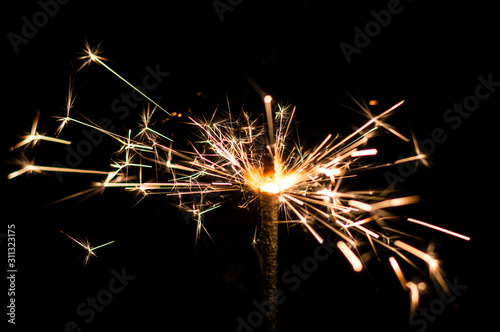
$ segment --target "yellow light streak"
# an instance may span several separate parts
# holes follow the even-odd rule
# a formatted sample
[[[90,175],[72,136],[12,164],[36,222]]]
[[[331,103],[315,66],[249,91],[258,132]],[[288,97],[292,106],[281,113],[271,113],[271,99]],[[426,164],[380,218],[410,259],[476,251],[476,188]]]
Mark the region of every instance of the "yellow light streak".
[[[362,210],[366,211],[370,211],[372,210],[372,206],[370,204],[354,200],[350,200],[348,203],[349,205]]]
[[[291,200],[300,205],[304,205],[304,202],[287,194],[283,194],[283,196]]]
[[[468,241],[471,239],[470,237],[454,232],[447,229],[443,228],[418,220],[412,218],[408,218],[407,220],[413,223],[419,224],[445,233]]]
[[[401,159],[395,161],[394,164],[396,165],[398,164],[407,162],[415,160],[421,160],[427,158],[427,155],[423,154],[418,154],[418,155]]]
[[[421,197],[414,195],[416,196],[411,196],[398,198],[387,200],[373,204],[371,206],[371,210],[377,210],[391,207],[395,207],[404,205],[413,204],[419,201]]]
[[[322,237],[307,223],[307,219],[295,208],[292,204],[285,200],[285,202],[296,215],[298,217],[299,217],[300,222],[307,228],[316,239],[319,243],[323,243],[324,241]]]
[[[367,149],[365,150],[358,150],[354,151],[351,153],[351,157],[355,158],[356,157],[365,156],[369,156],[376,155],[378,151],[376,150],[378,149]]]
[[[414,313],[417,310],[419,302],[419,290],[418,286],[414,283],[410,281],[406,283],[406,287],[410,290],[410,313]]]
[[[269,94],[264,97],[265,108],[269,134],[270,140],[270,145],[274,145],[275,140],[274,136],[273,125],[272,108],[271,106],[272,98]]]
[[[366,211],[374,211],[386,208],[399,206],[411,204],[418,202],[421,198],[418,196],[411,196],[407,197],[404,197],[386,200],[378,203],[370,204],[362,202],[355,200],[351,200],[348,202],[350,206]]]
[[[391,256],[389,259],[391,265],[397,277],[400,282],[402,287],[404,290],[408,290],[407,286],[407,282],[399,265],[397,261],[394,257]]]
[[[106,64],[104,61],[108,61],[109,60],[101,56],[97,55],[101,51],[98,49],[93,51],[87,43],[86,44],[85,51],[86,55],[79,58],[80,59],[86,60],[84,64],[80,67],[80,69],[88,64],[92,62],[96,62],[105,68],[125,83],[152,103],[157,107],[163,111],[170,116],[171,114],[145,94],[145,93],[140,90],[121,76]]]
[[[354,271],[358,272],[362,271],[363,267],[362,263],[359,259],[352,251],[343,241],[336,242],[338,247],[351,264],[354,270]]]
[[[337,220],[336,221],[339,225],[346,229],[351,226],[357,228],[368,235],[374,237],[374,238],[378,238],[380,237],[379,234],[376,233],[362,226],[358,223],[356,223],[342,216],[337,214],[332,214],[335,216],[347,222],[348,223],[347,225],[342,223],[341,221]]]
[[[110,174],[110,171],[104,171],[88,170],[80,169],[66,168],[46,166],[29,165],[25,165],[21,170],[13,172],[7,175],[8,179],[12,179],[24,173],[29,172],[29,173],[34,172],[41,173],[42,171],[57,172],[83,173],[90,174]]]
[[[409,252],[429,264],[430,268],[433,269],[437,268],[438,266],[437,260],[436,260],[431,256],[429,254],[425,253],[420,250],[405,243],[399,240],[394,241],[394,245],[403,249],[404,250]]]

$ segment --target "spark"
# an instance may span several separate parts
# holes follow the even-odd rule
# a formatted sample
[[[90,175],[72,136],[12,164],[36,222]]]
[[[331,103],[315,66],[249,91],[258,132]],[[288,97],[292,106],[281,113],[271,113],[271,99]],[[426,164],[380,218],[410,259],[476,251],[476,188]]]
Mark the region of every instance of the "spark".
[[[356,158],[354,157],[366,156],[370,156],[378,154],[376,149],[367,149],[365,150],[356,150],[351,153],[351,157]]]
[[[272,98],[270,95],[266,95],[263,100],[264,100],[265,105],[266,117],[268,126],[268,130],[270,138],[270,145],[274,145],[274,140],[273,127],[272,112],[271,101],[272,103]]]
[[[37,111],[34,119],[32,125],[31,131],[29,135],[23,136],[23,140],[10,148],[10,151],[12,151],[23,146],[31,144],[35,145],[38,141],[43,140],[67,145],[72,143],[69,141],[65,140],[47,136],[39,134],[37,131],[38,121],[39,121],[40,111]]]
[[[374,117],[368,121],[362,126],[349,135],[333,147],[335,149],[341,146],[351,139],[357,135],[369,126],[376,122],[397,108],[404,103],[404,99],[402,101],[394,105],[390,108],[376,117]]]
[[[417,203],[420,199],[420,197],[416,195],[415,196],[401,197],[382,201],[371,205],[371,209],[374,210],[379,210],[391,207],[395,207],[405,205]]]
[[[111,174],[107,171],[87,170],[83,169],[65,168],[59,167],[43,166],[39,166],[30,164],[26,164],[22,169],[8,174],[8,179],[12,179],[18,176],[27,172],[31,173],[32,172],[41,173],[42,171],[55,172],[65,172],[75,173],[98,174]]]
[[[418,144],[418,141],[415,136],[413,132],[414,131],[411,131],[412,139],[416,154],[414,158],[418,158],[426,167],[430,167],[429,163],[427,160],[427,155],[422,153]],[[406,159],[410,159],[407,161],[412,161],[411,157],[410,157]]]
[[[87,41],[85,41],[85,47],[84,54],[86,54],[78,59],[85,60],[85,61],[80,68],[81,70],[85,66],[93,62],[98,63],[125,83],[152,103],[157,107],[163,111],[170,116],[171,114],[159,105],[139,89],[129,82],[110,67],[103,61],[110,61],[104,57],[97,55],[101,52],[100,45],[95,49],[92,49],[89,45]]]
[[[73,107],[76,97],[76,95],[74,95],[73,87],[73,83],[74,81],[73,77],[70,77],[68,91],[66,97],[66,117],[58,120],[62,122],[56,131],[56,137],[60,135],[60,134],[64,128],[70,121],[70,112]]]
[[[409,162],[409,161],[420,160],[427,158],[427,155],[423,154],[420,154],[415,156],[399,159],[394,162],[395,166],[397,164]]]
[[[86,41],[85,39],[84,44],[83,56],[82,56],[77,59],[81,60],[85,60],[82,64],[77,71],[77,72],[93,62],[94,62],[98,60],[103,61],[107,61],[109,60],[99,55],[101,53],[102,53],[101,43],[100,43],[94,48],[91,47],[87,40]]]
[[[359,272],[362,270],[363,266],[360,260],[359,259],[352,251],[343,241],[339,241],[337,244],[338,247],[351,264],[354,270],[354,271]]]
[[[88,239],[81,240],[77,240],[71,236],[60,230],[60,232],[78,244],[87,251],[87,254],[84,260],[84,266],[86,266],[87,265],[89,261],[91,256],[97,257],[97,256],[94,252],[94,250],[98,249],[111,244],[115,242],[114,240],[94,247],[91,247],[91,245]]]
[[[400,282],[403,289],[406,290],[408,289],[407,284],[407,282],[401,269],[397,261],[394,257],[391,256],[389,259],[391,265],[396,274],[397,277]]]
[[[418,307],[419,299],[420,295],[419,294],[419,290],[418,286],[414,283],[410,281],[411,282],[407,282],[406,286],[410,291],[410,298],[411,296],[410,305],[410,313],[414,313]]]
[[[426,253],[399,240],[396,240],[394,243],[395,246],[399,247],[404,250],[409,252],[419,258],[428,263],[431,269],[436,269],[438,265],[438,263],[436,259],[435,259],[430,255]]]

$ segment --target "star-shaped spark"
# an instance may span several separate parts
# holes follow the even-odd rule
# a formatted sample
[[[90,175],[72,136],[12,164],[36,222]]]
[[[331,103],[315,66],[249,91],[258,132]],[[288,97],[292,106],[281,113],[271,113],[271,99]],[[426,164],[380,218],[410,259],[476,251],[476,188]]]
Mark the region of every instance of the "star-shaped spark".
[[[43,135],[37,132],[38,121],[40,115],[40,111],[37,111],[35,117],[33,121],[31,130],[29,134],[22,136],[23,140],[18,143],[10,148],[10,152],[11,151],[26,145],[32,144],[32,146],[36,145],[40,140],[44,140],[68,145],[72,142],[60,139]]]
[[[84,260],[84,267],[87,265],[92,255],[97,258],[97,256],[94,252],[94,250],[98,249],[113,243],[115,242],[114,240],[94,247],[91,247],[91,245],[88,239],[84,239],[80,241],[65,233],[61,230],[59,231],[78,244],[87,251],[87,254]]]

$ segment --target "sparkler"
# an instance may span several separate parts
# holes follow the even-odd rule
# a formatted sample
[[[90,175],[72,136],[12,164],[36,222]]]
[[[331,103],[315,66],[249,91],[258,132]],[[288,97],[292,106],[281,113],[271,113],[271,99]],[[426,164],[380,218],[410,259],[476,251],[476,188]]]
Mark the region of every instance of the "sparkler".
[[[181,151],[174,148],[172,139],[152,126],[152,119],[157,108],[168,114],[168,112],[109,67],[99,53],[99,47],[93,51],[86,42],[85,55],[80,58],[86,61],[80,68],[95,62],[143,95],[154,107],[145,109],[140,124],[140,131],[134,134],[131,129],[123,136],[71,117],[69,111],[74,99],[69,94],[67,113],[56,133],[60,134],[65,124],[72,122],[98,130],[121,144],[119,152],[125,154],[124,160],[111,163],[112,170],[85,170],[39,166],[25,162],[20,170],[10,173],[7,178],[11,179],[27,172],[57,171],[105,175],[105,180],[93,184],[96,189],[120,188],[143,195],[160,195],[179,197],[179,210],[188,206],[197,225],[196,238],[200,238],[202,230],[207,231],[203,224],[203,215],[221,205],[203,197],[214,193],[237,194],[241,196],[240,206],[244,208],[260,200],[261,225],[259,240],[263,257],[264,299],[276,305],[278,227],[280,221],[302,225],[319,243],[323,242],[322,233],[333,231],[339,238],[337,246],[356,272],[363,271],[367,262],[360,253],[368,246],[381,262],[381,251],[386,250],[393,254],[388,260],[404,290],[410,293],[412,311],[418,307],[419,287],[406,279],[404,272],[409,266],[421,271],[419,264],[428,264],[429,274],[443,289],[448,290],[433,251],[425,252],[402,241],[407,235],[389,226],[401,223],[388,212],[391,208],[415,203],[419,200],[418,196],[390,198],[387,190],[359,189],[364,184],[355,181],[360,173],[371,169],[362,160],[378,155],[378,150],[371,146],[371,139],[385,130],[407,142],[411,141],[385,121],[405,101],[401,101],[378,115],[373,115],[367,105],[355,101],[369,119],[357,129],[341,139],[330,134],[318,146],[305,150],[298,141],[293,141],[290,129],[296,108],[273,103],[272,96],[264,96],[267,125],[259,124],[250,114],[243,112],[237,116],[220,117],[217,109],[208,121],[189,117],[190,123],[197,129],[199,140],[190,143],[191,151]],[[64,140],[36,133],[37,115],[30,134],[11,149],[15,149],[42,140],[63,144],[71,144]],[[425,226],[468,241],[470,237],[409,217],[408,222]],[[65,234],[88,251],[86,262],[94,250],[112,242],[93,248]],[[268,331],[276,331],[276,309],[268,319]],[[411,160],[406,158],[382,165],[387,167]],[[426,155],[419,153],[411,161],[424,162]],[[414,262],[407,254],[419,259],[422,263]],[[196,196],[202,198],[196,201],[191,199]]]

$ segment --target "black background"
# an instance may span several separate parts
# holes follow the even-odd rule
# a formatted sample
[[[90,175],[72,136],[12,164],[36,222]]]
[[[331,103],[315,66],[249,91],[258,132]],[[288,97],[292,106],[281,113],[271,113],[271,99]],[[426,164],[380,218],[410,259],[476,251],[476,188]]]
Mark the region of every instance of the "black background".
[[[16,224],[17,260],[17,328],[38,327],[53,331],[63,331],[68,320],[77,322],[83,331],[130,330],[134,324],[141,324],[141,330],[200,330],[235,331],[239,314],[245,319],[255,307],[250,303],[257,298],[258,281],[255,253],[250,247],[255,211],[242,211],[229,204],[207,217],[207,226],[216,244],[205,235],[194,250],[195,224],[187,225],[167,198],[145,200],[133,207],[138,198],[132,194],[109,190],[103,196],[46,205],[86,188],[100,177],[65,175],[61,184],[53,174],[24,176],[7,181],[7,174],[18,168],[10,162],[20,156],[20,149],[10,153],[8,148],[18,142],[18,135],[28,131],[36,111],[41,110],[39,129],[52,134],[58,123],[50,116],[64,116],[65,95],[70,75],[75,75],[76,110],[94,121],[109,117],[121,134],[133,125],[134,113],[122,123],[110,110],[111,102],[131,89],[100,66],[94,64],[74,74],[82,62],[77,59],[86,39],[92,46],[101,42],[108,64],[134,84],[141,84],[147,66],[157,66],[171,74],[149,95],[169,111],[185,112],[191,108],[193,116],[210,116],[218,103],[225,106],[227,94],[234,113],[243,107],[260,114],[263,105],[245,78],[247,74],[278,101],[298,105],[297,123],[305,145],[316,145],[329,133],[349,134],[353,127],[361,125],[365,118],[338,104],[354,105],[344,90],[364,100],[377,99],[380,104],[371,110],[376,114],[405,98],[405,103],[389,121],[408,135],[410,127],[420,140],[427,139],[435,128],[442,128],[449,138],[435,147],[429,170],[422,167],[400,187],[404,194],[420,194],[424,200],[400,213],[439,224],[473,237],[470,242],[413,229],[440,244],[437,251],[451,280],[456,278],[469,288],[430,325],[426,331],[462,330],[467,323],[485,323],[494,300],[493,251],[487,248],[492,242],[498,213],[495,205],[497,178],[495,158],[498,94],[493,94],[455,130],[443,121],[443,112],[474,92],[480,75],[499,81],[496,45],[498,30],[493,5],[402,1],[403,10],[348,63],[338,45],[343,41],[353,45],[354,26],[362,28],[373,19],[369,12],[387,8],[387,1],[338,1],[333,4],[319,1],[244,1],[220,19],[211,1],[179,1],[174,4],[143,1],[139,3],[75,1],[60,6],[58,13],[15,53],[6,35],[10,32],[20,34],[23,15],[30,19],[41,7],[34,1],[4,9],[3,111],[1,137],[3,224]],[[408,299],[387,263],[369,262],[369,273],[355,274],[337,252],[293,292],[282,285],[288,300],[280,307],[279,324],[281,331],[346,329],[361,331],[371,328],[388,331],[412,330],[408,323]],[[88,324],[74,311],[79,304],[109,284],[112,268],[136,277]],[[280,274],[311,255],[316,245],[312,237],[297,228],[280,229]],[[58,231],[87,238],[95,245],[116,239],[116,243],[97,252],[99,257],[83,269],[81,249]],[[118,146],[110,141],[95,148],[79,167],[105,170]],[[40,165],[64,160],[64,148],[43,141],[36,149],[24,151]],[[235,269],[242,268],[245,291],[223,281]],[[382,148],[405,157],[412,151],[411,146],[392,142]],[[76,141],[81,140],[81,129],[72,124],[61,137]],[[186,126],[179,121],[169,121],[167,129],[183,137]],[[1,306],[8,303],[4,287]],[[426,301],[439,296],[432,292]]]

